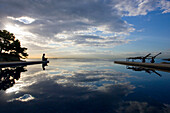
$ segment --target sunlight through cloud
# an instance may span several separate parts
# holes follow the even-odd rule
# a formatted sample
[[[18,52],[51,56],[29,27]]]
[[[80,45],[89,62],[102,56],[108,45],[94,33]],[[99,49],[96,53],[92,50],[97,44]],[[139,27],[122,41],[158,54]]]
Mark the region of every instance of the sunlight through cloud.
[[[14,20],[16,20],[25,24],[30,24],[36,20],[33,18],[28,17],[24,16],[17,18],[13,18],[15,17],[8,16],[7,18]]]
[[[19,25],[15,24],[14,25],[10,24],[6,24],[5,27],[5,29],[13,33],[19,33],[21,30]]]

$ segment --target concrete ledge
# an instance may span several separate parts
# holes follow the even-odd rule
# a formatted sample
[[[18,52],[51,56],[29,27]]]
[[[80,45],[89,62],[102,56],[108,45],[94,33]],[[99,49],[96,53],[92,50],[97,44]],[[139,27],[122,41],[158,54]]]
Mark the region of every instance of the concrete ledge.
[[[25,62],[21,61],[23,62],[19,61],[17,62],[0,62],[0,67],[4,67],[13,66],[28,65],[39,64],[45,63],[49,63],[49,61],[29,61]]]
[[[122,61],[114,61],[114,63],[126,65],[137,66],[151,68],[161,70],[170,70],[170,64],[166,64],[156,63],[148,63],[136,62]]]

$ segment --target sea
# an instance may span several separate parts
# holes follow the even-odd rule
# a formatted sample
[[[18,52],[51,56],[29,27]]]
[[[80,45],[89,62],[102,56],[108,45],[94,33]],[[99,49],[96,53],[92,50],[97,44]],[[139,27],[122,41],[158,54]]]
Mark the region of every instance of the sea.
[[[160,71],[152,69],[141,68],[133,66],[128,66],[116,64],[114,62],[115,59],[49,59],[49,63],[45,65],[40,64],[23,66],[11,67],[6,67],[0,68],[0,113],[170,113],[170,73],[165,71]],[[29,61],[38,60],[42,60],[40,59],[29,59]]]

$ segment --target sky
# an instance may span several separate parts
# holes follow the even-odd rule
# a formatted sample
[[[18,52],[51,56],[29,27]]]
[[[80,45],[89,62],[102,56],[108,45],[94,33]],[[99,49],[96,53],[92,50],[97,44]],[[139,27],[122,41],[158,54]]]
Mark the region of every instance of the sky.
[[[162,54],[160,57],[170,57],[170,39],[169,35],[170,27],[170,0],[0,0],[0,30],[7,30],[15,35],[17,39],[21,41],[22,46],[28,48],[29,58],[34,58],[41,57],[43,53],[46,53],[46,56],[50,58],[125,58],[125,57],[141,55],[143,56],[148,53],[157,54],[158,52],[162,52]]]

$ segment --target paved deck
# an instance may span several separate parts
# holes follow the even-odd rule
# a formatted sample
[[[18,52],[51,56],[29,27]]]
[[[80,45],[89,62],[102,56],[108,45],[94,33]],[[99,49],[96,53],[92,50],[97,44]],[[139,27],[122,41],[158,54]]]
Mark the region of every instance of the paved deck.
[[[13,66],[28,65],[39,64],[45,63],[49,63],[49,61],[18,61],[14,62],[0,62],[0,67],[4,67]]]
[[[170,64],[156,63],[148,63],[136,62],[122,61],[114,61],[114,63],[126,65],[137,66],[150,68],[162,71],[170,72]]]

